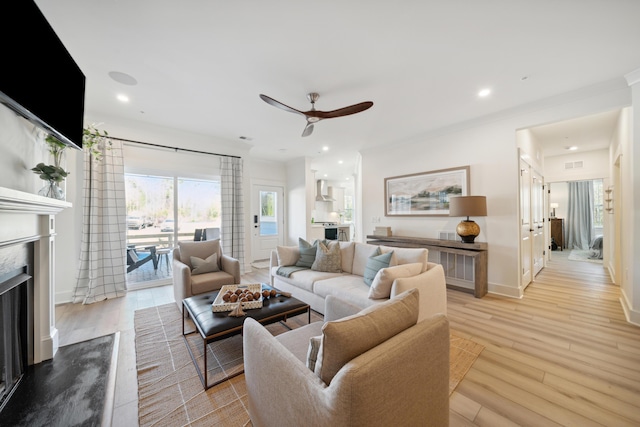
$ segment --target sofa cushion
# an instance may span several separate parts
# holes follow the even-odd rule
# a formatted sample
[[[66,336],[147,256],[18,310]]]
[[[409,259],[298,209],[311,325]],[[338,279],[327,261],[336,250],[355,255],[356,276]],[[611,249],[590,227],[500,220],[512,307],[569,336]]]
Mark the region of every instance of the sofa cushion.
[[[317,247],[315,260],[310,269],[318,271],[340,273],[342,272],[341,263],[341,251],[338,242],[332,242],[327,245],[323,242],[319,242]]]
[[[344,242],[340,241],[339,243],[341,254],[341,268],[343,272],[351,274],[352,273],[353,259],[354,259],[355,243],[353,242]]]
[[[399,278],[412,277],[421,273],[422,265],[421,263],[409,263],[386,268],[380,269],[376,275],[371,285],[368,297],[374,299],[388,298],[390,297],[392,285],[395,280]]]
[[[300,257],[300,251],[298,247],[294,246],[276,246],[276,252],[279,266],[295,266]]]
[[[353,265],[351,273],[360,276],[364,276],[365,267],[368,259],[379,247],[376,245],[367,244],[365,243],[355,242]]]
[[[193,265],[193,269],[190,274],[194,275],[219,271],[218,262],[218,255],[219,254],[215,253],[205,259],[203,259],[193,256],[190,257],[191,264]]]
[[[374,252],[374,255],[370,256],[366,263],[364,275],[364,281],[367,285],[371,285],[378,271],[389,266],[393,252],[382,254],[380,248],[377,248],[376,252]]]
[[[317,321],[309,324],[305,325],[275,336],[275,339],[281,343],[293,355],[304,364],[306,363],[310,337],[322,336],[322,327],[324,323],[321,321]]]
[[[188,266],[191,271],[194,267],[190,259],[192,256],[205,259],[215,253],[218,254],[218,266],[220,269],[220,258],[222,254],[220,243],[220,239],[205,241],[179,241],[178,246],[180,254],[180,261]]]
[[[428,270],[428,250],[425,248],[401,248],[385,246],[381,246],[382,253],[393,252],[392,260],[390,266],[413,263],[422,263],[422,273]]]
[[[347,362],[373,348],[392,337],[416,324],[418,318],[419,302],[418,289],[411,289],[383,303],[364,309],[358,314],[334,321],[325,323],[322,329],[323,333],[322,342],[317,359],[314,372],[328,385],[336,374]]]
[[[300,257],[295,265],[300,267],[304,267],[311,268],[315,260],[318,241],[317,240],[312,244],[301,238],[299,238],[299,245]]]
[[[338,277],[326,278],[316,281],[313,286],[313,292],[317,295],[326,299],[327,296],[332,295],[342,300],[359,307],[363,308],[383,301],[381,300],[373,300],[368,298],[369,292],[369,286],[365,284],[361,276],[353,275],[342,275]]]
[[[315,283],[322,280],[337,277],[341,277],[344,273],[333,273],[316,271],[307,269],[294,272],[288,277],[278,275],[274,276],[274,280],[281,281],[292,285],[298,288],[314,293],[315,291]],[[361,277],[359,281],[363,281]]]
[[[217,290],[219,290],[224,285],[230,285],[235,283],[234,276],[223,271],[219,271],[215,272],[207,273],[196,275],[191,275],[191,294],[196,295]]]

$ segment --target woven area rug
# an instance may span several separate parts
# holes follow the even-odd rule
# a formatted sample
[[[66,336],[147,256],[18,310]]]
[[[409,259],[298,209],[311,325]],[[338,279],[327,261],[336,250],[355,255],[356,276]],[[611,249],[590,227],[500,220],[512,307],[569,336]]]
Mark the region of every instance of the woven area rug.
[[[264,260],[262,261],[255,261],[251,263],[251,266],[258,269],[269,268],[270,265],[270,261],[268,260]]]
[[[135,311],[134,315],[136,358],[138,378],[139,426],[207,425],[234,426],[251,425],[247,409],[246,385],[243,374],[204,391],[182,336],[182,316],[175,303]],[[241,335],[225,339],[208,345],[208,374],[210,384],[243,368]],[[472,341],[451,333],[450,389],[450,395],[463,378],[484,347]],[[191,348],[198,357],[199,366],[203,369],[202,350],[202,341],[197,333],[188,337]],[[276,323],[266,327],[272,334],[276,335],[288,331],[283,325]],[[299,324],[306,324],[306,313],[297,317],[305,320],[296,322],[296,317],[286,322],[294,328]],[[193,326],[188,322],[187,331],[193,330]]]
[[[592,250],[584,250],[572,249],[568,259],[574,261],[583,261],[595,263],[602,263],[604,260],[597,258],[596,251]]]

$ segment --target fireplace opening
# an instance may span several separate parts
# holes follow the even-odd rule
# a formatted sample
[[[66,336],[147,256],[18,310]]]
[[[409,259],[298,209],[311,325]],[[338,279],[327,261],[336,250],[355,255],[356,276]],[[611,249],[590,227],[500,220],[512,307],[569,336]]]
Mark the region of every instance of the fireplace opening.
[[[29,364],[33,364],[33,297],[32,292],[33,286],[32,277],[29,273],[29,267],[25,266],[0,275],[0,410],[1,412],[20,382]]]

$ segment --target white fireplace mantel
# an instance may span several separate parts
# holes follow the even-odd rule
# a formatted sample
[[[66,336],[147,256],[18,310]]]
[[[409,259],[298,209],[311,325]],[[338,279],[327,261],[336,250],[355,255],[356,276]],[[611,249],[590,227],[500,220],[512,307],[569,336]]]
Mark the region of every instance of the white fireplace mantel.
[[[34,333],[33,362],[38,363],[53,358],[58,348],[58,332],[55,326],[55,308],[54,304],[55,286],[55,215],[64,209],[73,206],[70,203],[12,189],[0,187],[0,248],[23,243],[34,242],[34,271],[32,272],[34,288]]]

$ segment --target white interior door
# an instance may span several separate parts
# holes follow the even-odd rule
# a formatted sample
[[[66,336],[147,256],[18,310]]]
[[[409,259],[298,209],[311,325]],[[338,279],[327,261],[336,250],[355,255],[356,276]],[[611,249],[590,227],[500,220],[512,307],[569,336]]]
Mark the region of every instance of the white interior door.
[[[533,275],[535,277],[544,265],[545,236],[544,231],[544,178],[538,173],[532,170],[532,187],[531,198],[532,238]]]
[[[525,162],[521,160],[520,163],[520,205],[521,227],[521,254],[522,276],[522,285],[524,289],[532,280],[532,236],[531,201],[531,180],[530,166]]]
[[[283,187],[257,184],[254,184],[252,188],[252,256],[252,261],[261,260],[265,260],[269,258],[272,250],[275,250],[278,245],[283,245],[284,239],[284,226],[283,207],[284,191]]]

